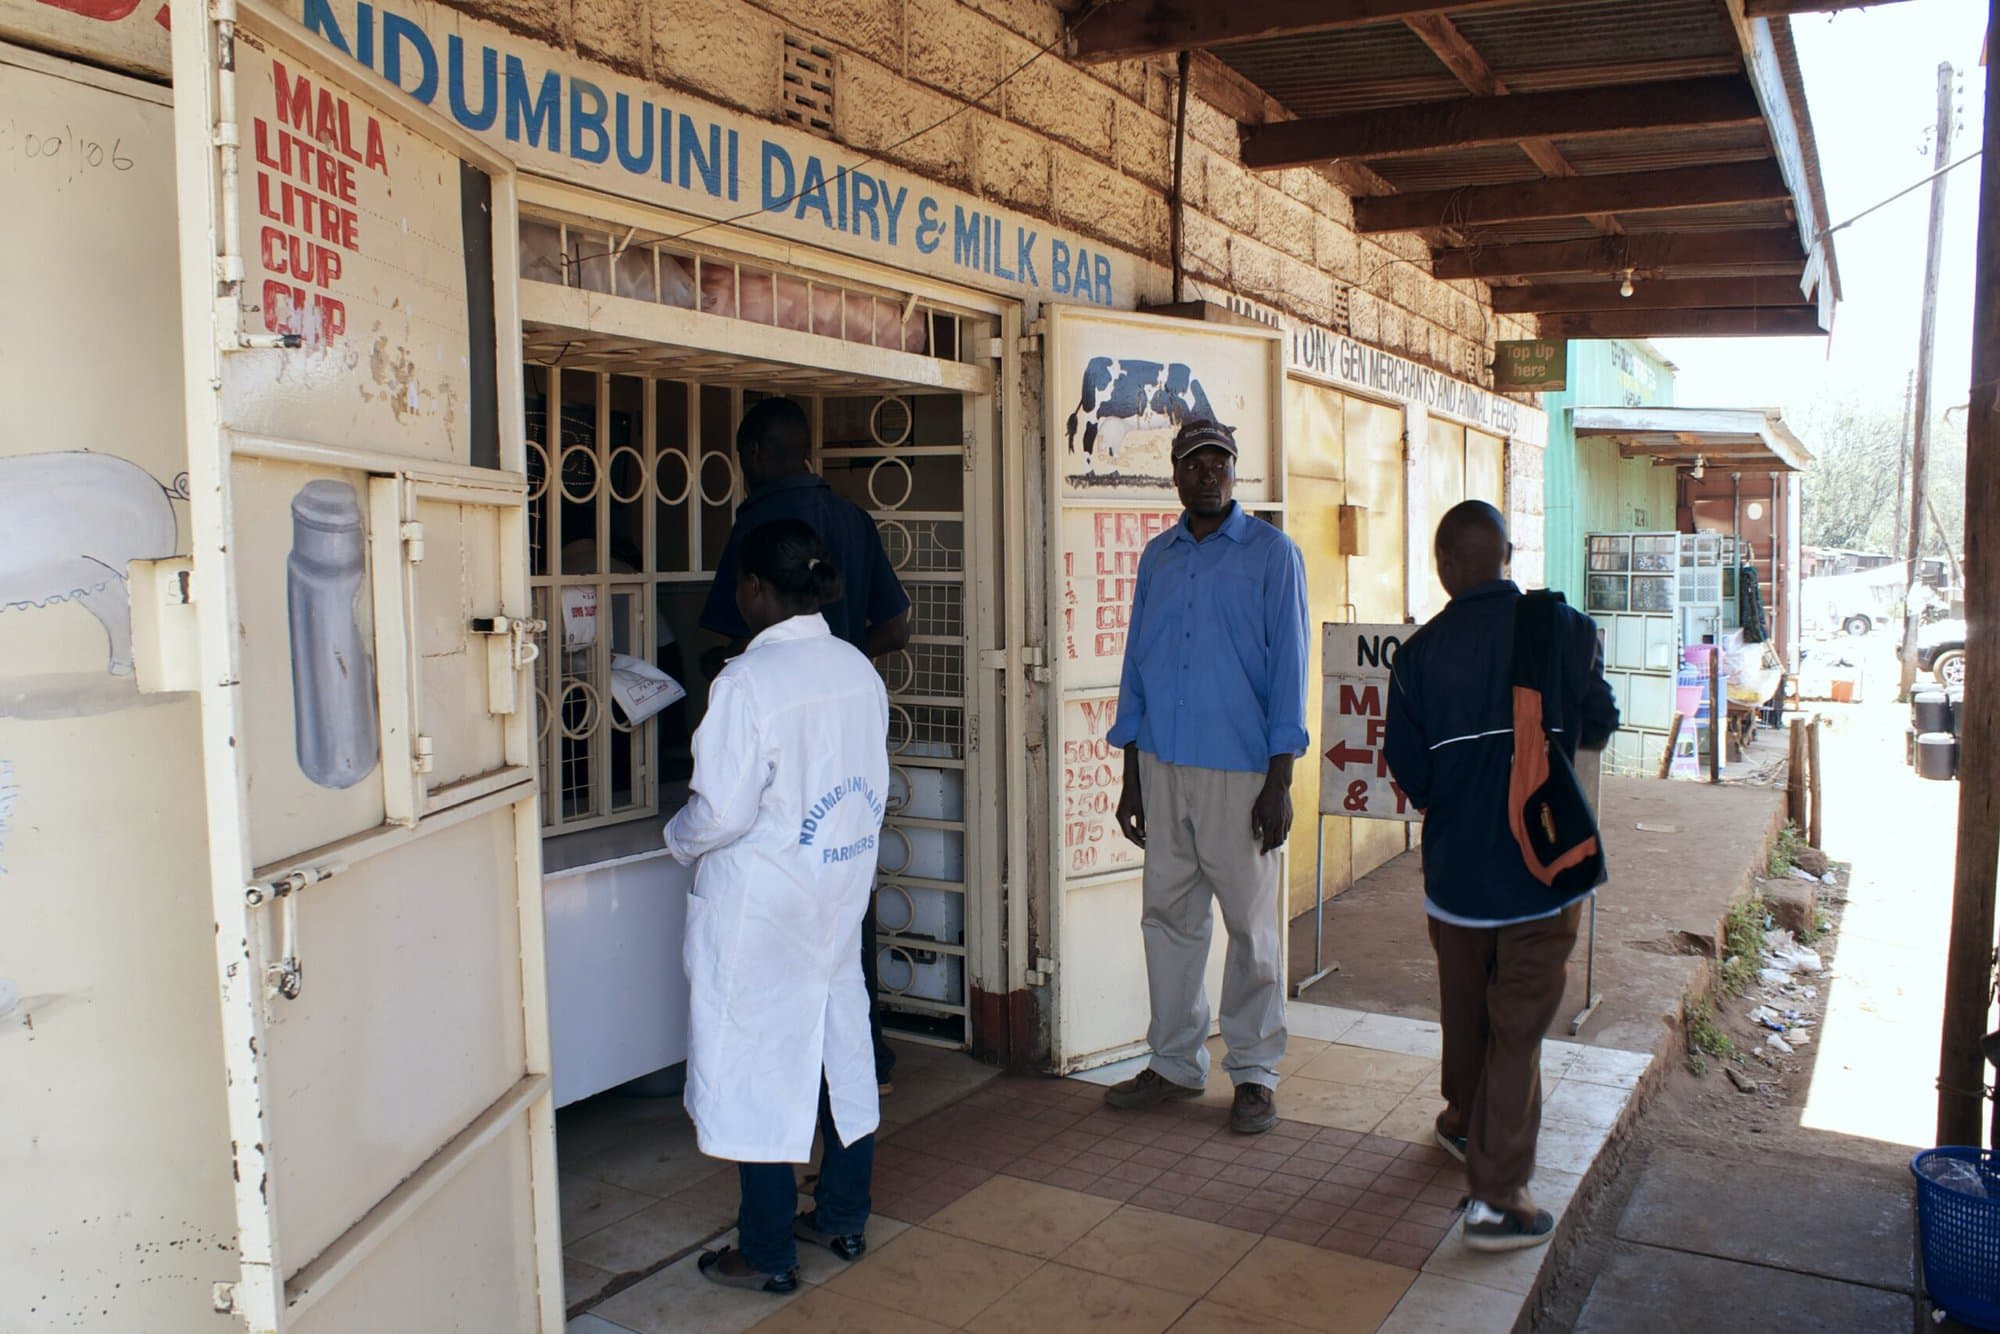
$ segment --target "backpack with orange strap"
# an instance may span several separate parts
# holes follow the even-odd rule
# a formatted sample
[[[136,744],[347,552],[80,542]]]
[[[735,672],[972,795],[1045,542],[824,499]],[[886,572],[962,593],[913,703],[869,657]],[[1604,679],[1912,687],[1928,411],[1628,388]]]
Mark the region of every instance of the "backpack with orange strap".
[[[1556,676],[1553,658],[1562,593],[1550,591],[1525,592],[1517,604],[1511,668],[1513,748],[1508,797],[1509,825],[1531,875],[1569,899],[1605,882],[1605,863],[1597,819],[1563,745],[1550,735],[1547,688]]]

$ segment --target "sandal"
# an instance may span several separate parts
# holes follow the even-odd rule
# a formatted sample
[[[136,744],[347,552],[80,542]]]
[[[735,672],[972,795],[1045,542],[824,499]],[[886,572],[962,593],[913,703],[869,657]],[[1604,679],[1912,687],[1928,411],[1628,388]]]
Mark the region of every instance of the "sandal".
[[[794,1224],[794,1235],[796,1239],[824,1247],[840,1259],[851,1263],[865,1252],[867,1245],[865,1233],[835,1234],[824,1231],[816,1225],[816,1210],[797,1215]]]
[[[799,1283],[797,1268],[784,1275],[772,1275],[759,1272],[737,1275],[724,1272],[721,1266],[724,1258],[734,1253],[739,1254],[734,1248],[725,1246],[721,1250],[704,1252],[697,1262],[698,1269],[704,1278],[722,1286],[779,1295],[791,1294],[797,1290]]]

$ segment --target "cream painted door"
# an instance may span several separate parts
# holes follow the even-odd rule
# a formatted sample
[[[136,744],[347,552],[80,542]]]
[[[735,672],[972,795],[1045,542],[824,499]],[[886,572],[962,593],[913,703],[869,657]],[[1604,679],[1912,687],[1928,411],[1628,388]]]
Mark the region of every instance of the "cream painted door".
[[[237,1212],[238,1280],[218,1295],[252,1331],[556,1330],[562,1321],[542,946],[529,633],[517,358],[513,352],[513,181],[508,168],[389,89],[318,53],[282,18],[249,4],[219,9],[176,0],[172,17],[193,548],[187,595],[195,626],[218,981]]]
[[[1117,831],[1115,812],[1122,785],[1122,755],[1106,741],[1115,713],[1138,560],[1147,543],[1178,520],[1180,509],[1168,451],[1177,424],[1191,414],[1207,415],[1235,428],[1240,450],[1236,498],[1245,507],[1281,523],[1284,519],[1285,467],[1281,348],[1274,331],[1053,305],[1045,310],[1049,552],[1050,766],[1052,852],[1050,949],[1053,1063],[1060,1072],[1103,1064],[1144,1051],[1149,1009],[1141,926],[1143,854]],[[1226,933],[1216,916],[1206,980],[1212,1013],[1219,997]]]

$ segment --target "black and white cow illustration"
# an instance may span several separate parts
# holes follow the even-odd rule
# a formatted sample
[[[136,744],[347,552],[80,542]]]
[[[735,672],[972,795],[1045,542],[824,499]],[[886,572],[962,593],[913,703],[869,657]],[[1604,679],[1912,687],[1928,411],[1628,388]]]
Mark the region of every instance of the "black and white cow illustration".
[[[1086,475],[1095,471],[1095,450],[1101,440],[1108,460],[1115,459],[1120,441],[1131,431],[1177,427],[1188,418],[1215,418],[1202,386],[1187,365],[1094,356],[1085,367],[1078,406],[1067,419],[1067,448],[1072,454],[1076,451],[1078,426],[1083,425],[1082,444]]]

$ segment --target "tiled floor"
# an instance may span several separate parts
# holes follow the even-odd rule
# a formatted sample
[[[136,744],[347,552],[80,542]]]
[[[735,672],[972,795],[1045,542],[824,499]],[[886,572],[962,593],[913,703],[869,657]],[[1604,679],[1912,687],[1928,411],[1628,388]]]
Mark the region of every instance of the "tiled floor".
[[[914,1066],[886,1107],[899,1119],[878,1148],[870,1254],[850,1268],[825,1253],[802,1249],[802,1290],[787,1300],[720,1289],[699,1278],[692,1253],[600,1303],[571,1327],[597,1334],[749,1330],[1497,1330],[1510,1328],[1545,1254],[1540,1250],[1495,1257],[1466,1252],[1455,1227],[1464,1177],[1430,1141],[1436,1107],[1436,1025],[1295,1005],[1277,1130],[1250,1140],[1226,1131],[1229,1083],[1217,1070],[1203,1099],[1136,1114],[1105,1110],[1100,1089],[1131,1067],[1111,1067],[1074,1080],[1006,1079],[983,1084],[942,1058],[928,1068],[963,1080],[948,1095],[931,1090]],[[728,1227],[735,1185],[725,1166],[685,1181],[671,1121],[658,1118],[646,1149],[625,1148],[611,1128],[587,1123],[605,1142],[565,1169],[564,1217],[589,1230],[566,1238],[570,1266],[601,1286],[648,1248],[660,1258]],[[1536,1192],[1543,1206],[1560,1212],[1617,1120],[1648,1058],[1550,1042],[1544,1055],[1545,1123]],[[926,1115],[899,1101],[916,1088],[950,1104]]]

